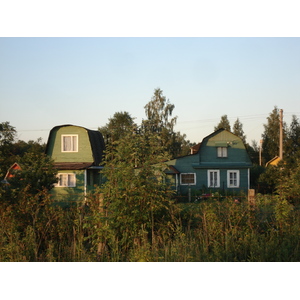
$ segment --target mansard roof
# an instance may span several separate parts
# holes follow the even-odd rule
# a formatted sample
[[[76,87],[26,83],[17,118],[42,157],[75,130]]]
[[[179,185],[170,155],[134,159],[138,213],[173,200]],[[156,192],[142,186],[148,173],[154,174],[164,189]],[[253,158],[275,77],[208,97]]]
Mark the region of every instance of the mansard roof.
[[[59,129],[63,127],[73,126],[85,129],[87,131],[92,151],[94,161],[94,165],[98,165],[102,162],[103,153],[105,149],[105,145],[102,133],[96,130],[91,130],[87,128],[80,126],[68,124],[64,124],[66,125],[61,125],[53,127],[50,132],[49,135],[47,144],[45,152],[48,153],[48,148],[50,144],[50,139],[52,134]]]

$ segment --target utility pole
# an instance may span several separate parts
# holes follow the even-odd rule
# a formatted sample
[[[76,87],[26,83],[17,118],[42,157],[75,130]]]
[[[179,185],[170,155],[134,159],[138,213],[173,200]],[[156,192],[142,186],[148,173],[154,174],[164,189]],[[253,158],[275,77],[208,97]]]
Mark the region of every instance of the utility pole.
[[[283,109],[280,109],[280,132],[279,149],[279,156],[282,161],[283,157]]]
[[[263,141],[261,138],[260,142],[259,153],[259,164],[261,167],[262,163],[262,147]]]

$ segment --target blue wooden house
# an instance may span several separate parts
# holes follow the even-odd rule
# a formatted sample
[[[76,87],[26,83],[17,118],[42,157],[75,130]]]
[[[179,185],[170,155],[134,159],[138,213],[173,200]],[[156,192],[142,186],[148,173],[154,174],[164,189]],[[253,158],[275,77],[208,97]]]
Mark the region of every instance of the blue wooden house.
[[[224,129],[220,129],[202,139],[202,142],[192,149],[191,155],[176,158],[166,162],[169,168],[166,172],[169,181],[178,193],[183,194],[187,194],[189,189],[214,192],[215,191],[230,191],[239,192],[242,190],[247,191],[250,187],[250,170],[252,163],[249,156],[242,139],[230,132]]]

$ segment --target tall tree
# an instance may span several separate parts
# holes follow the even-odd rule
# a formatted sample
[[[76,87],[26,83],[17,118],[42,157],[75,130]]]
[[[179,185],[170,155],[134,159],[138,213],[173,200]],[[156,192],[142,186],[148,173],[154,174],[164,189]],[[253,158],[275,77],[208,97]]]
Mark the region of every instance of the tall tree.
[[[243,126],[243,125],[240,121],[238,117],[233,126],[233,131],[231,132],[241,138],[244,144],[246,144],[246,135],[244,135]]]
[[[1,181],[5,175],[7,170],[14,162],[15,157],[13,153],[13,143],[15,139],[16,133],[15,127],[11,126],[9,122],[3,122],[1,123],[0,124],[0,175]]]
[[[16,134],[16,132],[15,127],[12,126],[8,123],[10,122],[3,122],[1,123],[0,124],[0,146],[7,145],[5,144],[10,144],[14,141]]]
[[[300,159],[300,126],[299,119],[295,116],[297,115],[293,115],[291,123],[287,131],[287,137],[285,147],[285,157],[284,157],[290,165],[293,165],[296,161]]]
[[[163,94],[163,91],[158,88],[154,90],[154,94],[149,102],[145,106],[145,112],[147,119],[143,121],[143,126],[148,130],[159,133],[166,134],[173,131],[175,125],[177,121],[177,117],[170,118],[176,105],[170,103]]]
[[[222,117],[221,115],[221,119],[218,125],[214,127],[214,131],[215,131],[222,128],[227,130],[230,131],[231,131],[231,128],[230,123],[228,119],[227,115],[223,115]]]
[[[108,123],[104,126],[103,127],[99,127],[98,129],[102,134],[106,143],[107,144],[118,140],[126,134],[131,129],[134,124],[134,120],[133,119],[129,113],[125,111],[126,112],[116,112],[113,117],[109,119]]]
[[[163,91],[158,88],[154,90],[154,94],[149,102],[145,106],[145,112],[147,119],[142,121],[142,131],[147,132],[149,131],[156,134],[160,139],[162,145],[171,156],[171,157],[175,157],[180,155],[184,155],[188,153],[187,149],[189,148],[190,142],[186,140],[186,135],[174,131],[174,127],[177,121],[177,117],[172,117],[173,112],[175,105],[170,103],[163,94]]]
[[[262,135],[263,142],[262,147],[262,155],[264,162],[265,163],[272,159],[274,157],[279,155],[279,142],[280,126],[280,122],[279,109],[275,106],[273,110],[269,115],[267,118],[267,124],[264,124],[264,131]],[[285,126],[286,128],[285,122],[283,128],[283,134],[285,140]]]
[[[104,220],[106,225],[100,227],[97,239],[97,243],[104,243],[110,247],[117,239],[122,255],[131,250],[135,241],[140,243],[142,238],[151,243],[155,241],[155,233],[159,226],[165,226],[165,220],[167,220],[168,210],[171,204],[170,199],[172,192],[165,184],[163,179],[165,176],[164,170],[168,167],[163,163],[156,164],[156,162],[165,160],[168,158],[156,134],[150,131],[144,132],[138,132],[134,126],[122,138],[108,145],[105,160],[106,166],[103,172],[107,180],[101,188],[104,198],[104,205],[106,212],[100,217],[99,221]],[[99,216],[99,210],[96,215]]]

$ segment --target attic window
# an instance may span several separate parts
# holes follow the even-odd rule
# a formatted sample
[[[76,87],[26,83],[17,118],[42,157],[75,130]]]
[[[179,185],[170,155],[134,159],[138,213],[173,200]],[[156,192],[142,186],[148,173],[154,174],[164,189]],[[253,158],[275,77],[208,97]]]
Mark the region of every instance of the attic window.
[[[78,152],[78,135],[62,135],[62,152]]]
[[[217,147],[217,157],[227,157],[227,147]]]

